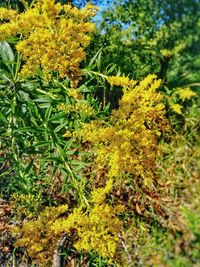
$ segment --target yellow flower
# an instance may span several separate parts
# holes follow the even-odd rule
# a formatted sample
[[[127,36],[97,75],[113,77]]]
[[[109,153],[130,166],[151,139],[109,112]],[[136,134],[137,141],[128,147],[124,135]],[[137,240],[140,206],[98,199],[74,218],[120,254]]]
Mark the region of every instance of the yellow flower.
[[[74,242],[73,246],[79,251],[87,252],[96,251],[101,256],[113,259],[116,253],[119,240],[118,236],[122,229],[122,223],[117,216],[120,213],[124,211],[124,207],[121,204],[114,207],[102,202],[105,200],[104,196],[112,189],[112,180],[109,180],[104,188],[95,189],[91,194],[92,195],[89,206],[80,206],[74,209],[70,214],[65,214],[68,209],[67,205],[63,205],[56,207],[46,207],[44,211],[40,213],[37,220],[26,222],[21,228],[16,226],[12,232],[19,236],[18,240],[15,243],[15,247],[22,247],[26,248],[30,257],[43,266],[49,266],[52,259],[52,255],[56,248],[58,240],[65,234],[70,234],[73,230],[72,241]],[[73,239],[74,234],[76,236],[74,240]]]
[[[63,136],[64,137],[72,137],[72,131],[71,133],[68,129],[68,132],[67,130]]]
[[[69,90],[68,95],[68,96],[72,97],[77,100],[80,98],[79,92],[77,91],[78,90],[73,88]]]
[[[170,103],[170,106],[174,112],[178,114],[182,114],[182,110],[181,112],[182,106],[181,105],[172,103],[171,105]]]
[[[0,20],[10,20],[12,19],[16,16],[17,12],[17,11],[10,9],[4,8],[0,8]]]
[[[22,247],[26,248],[29,256],[36,262],[41,266],[49,266],[49,264],[52,260],[52,255],[53,255],[57,245],[57,243],[62,233],[59,231],[55,232],[53,237],[51,228],[54,222],[60,219],[61,215],[64,215],[68,209],[68,205],[61,205],[57,207],[46,207],[44,211],[40,213],[37,220],[29,221],[25,222],[22,227],[14,227],[12,234],[18,237],[18,238],[14,245],[17,247]]]
[[[92,193],[91,202],[96,203],[102,203],[106,198],[106,194],[107,194],[111,191],[113,184],[113,180],[111,179],[110,178],[107,182],[105,187],[103,188],[99,188],[92,191]]]
[[[21,73],[22,76],[31,76],[36,75],[39,69],[41,68],[43,72],[44,78],[48,79],[52,77],[53,72],[57,72],[61,78],[70,77],[75,86],[80,79],[81,72],[79,66],[85,57],[85,53],[84,49],[89,45],[90,39],[89,35],[94,29],[94,23],[89,22],[89,20],[94,14],[97,8],[89,4],[83,9],[79,9],[70,5],[62,5],[54,0],[36,0],[32,6],[27,8],[23,13],[18,14],[14,11],[0,8],[0,19],[4,21],[0,26],[0,40],[5,40],[10,37],[20,33],[21,38],[15,48],[21,53],[25,63],[22,68]],[[10,22],[5,22],[6,18]]]
[[[89,104],[87,101],[83,100],[78,100],[73,104],[65,104],[67,105],[62,104],[57,107],[61,110],[62,110],[67,113],[73,112],[78,116],[87,115],[85,116],[90,116],[94,114],[94,110],[93,109]]]
[[[139,83],[135,81],[135,86],[132,88],[130,84],[130,80],[124,77],[111,78],[110,83],[120,85],[123,87],[123,95],[120,101],[118,110],[113,110],[109,122],[109,124],[99,120],[84,125],[80,133],[83,142],[91,142],[96,155],[95,164],[96,168],[99,168],[103,166],[106,171],[106,176],[110,178],[119,177],[127,173],[137,177],[144,178],[143,181],[145,185],[152,184],[153,175],[155,163],[155,159],[157,154],[157,138],[162,131],[166,128],[167,122],[165,118],[165,111],[164,106],[161,102],[163,98],[161,94],[157,90],[161,84],[161,80],[157,79],[155,75],[149,75]],[[150,183],[146,183],[147,179],[149,179]]]
[[[127,87],[131,87],[135,86],[135,85],[137,82],[133,80],[131,80],[127,77],[115,76],[107,76],[106,78],[110,85],[112,86],[116,85],[115,86]]]
[[[181,100],[184,101],[188,99],[188,100],[197,95],[196,94],[196,93],[189,88],[191,87],[187,87],[185,88],[180,88],[176,90],[178,91],[176,91],[178,94]]]

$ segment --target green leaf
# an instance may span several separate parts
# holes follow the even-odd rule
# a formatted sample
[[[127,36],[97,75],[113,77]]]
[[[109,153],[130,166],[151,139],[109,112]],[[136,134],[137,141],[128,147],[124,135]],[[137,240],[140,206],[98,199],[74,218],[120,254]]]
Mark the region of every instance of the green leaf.
[[[37,132],[39,131],[42,132],[46,130],[42,127],[25,127],[23,128],[18,128],[16,132]]]
[[[66,119],[66,113],[62,111],[63,112],[60,112],[53,116],[49,119],[49,122],[56,121],[57,121],[64,118]]]
[[[21,90],[18,91],[20,92],[18,92],[23,101],[30,101],[30,99],[29,94]]]
[[[98,71],[102,70],[101,69],[101,60],[102,50],[100,50],[100,51],[97,58],[96,63]]]
[[[45,121],[48,121],[51,115],[52,111],[53,110],[51,105],[49,105],[45,113]]]
[[[0,120],[1,120],[6,123],[8,123],[8,122],[5,116],[0,112]]]
[[[2,59],[4,64],[6,65],[12,74],[13,70],[15,58],[14,54],[9,44],[5,41],[1,41],[0,44],[0,55]]]
[[[47,146],[53,142],[47,141],[41,141],[33,145],[35,147],[42,147]]]
[[[5,41],[1,41],[0,44],[0,53],[1,57],[5,63],[6,62],[13,63],[15,59],[14,53],[13,52],[9,44],[7,44],[9,43]]]
[[[101,47],[90,61],[88,65],[89,69],[93,69],[96,65],[97,63],[98,65],[98,67],[100,67],[100,63],[99,65],[100,61],[99,63],[101,57],[102,49]]]
[[[65,151],[69,149],[72,145],[74,141],[72,137],[70,140],[66,142],[66,144],[64,148]]]
[[[65,123],[61,123],[54,129],[54,133],[57,133],[58,132],[65,127],[68,123],[68,121],[63,122]]]
[[[70,164],[74,165],[78,165],[84,167],[85,166],[89,166],[89,164],[78,160],[72,160],[71,159]]]
[[[45,98],[40,98],[32,100],[35,102],[42,103],[51,103],[54,101],[52,99],[48,98],[49,99]]]
[[[79,93],[80,92],[85,93],[91,93],[89,92],[93,91],[84,84],[82,85],[78,88]]]
[[[31,160],[31,161],[28,165],[25,170],[25,174],[29,174],[29,173],[32,168],[34,160]]]

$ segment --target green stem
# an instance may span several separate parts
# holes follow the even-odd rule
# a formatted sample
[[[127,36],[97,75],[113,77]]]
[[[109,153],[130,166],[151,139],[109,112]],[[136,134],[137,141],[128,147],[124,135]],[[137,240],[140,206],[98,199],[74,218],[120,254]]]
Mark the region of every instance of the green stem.
[[[11,122],[11,150],[13,154],[14,162],[14,170],[16,177],[18,174],[21,179],[22,177],[23,183],[23,189],[27,190],[26,179],[26,178],[21,167],[22,163],[19,154],[19,149],[18,149],[15,135],[16,129],[16,114],[17,98],[17,94],[15,85],[14,84],[13,97],[12,105]]]
[[[14,83],[18,82],[17,81],[19,71],[20,67],[21,60],[20,59],[20,52],[17,52],[17,58],[15,72],[13,82]]]

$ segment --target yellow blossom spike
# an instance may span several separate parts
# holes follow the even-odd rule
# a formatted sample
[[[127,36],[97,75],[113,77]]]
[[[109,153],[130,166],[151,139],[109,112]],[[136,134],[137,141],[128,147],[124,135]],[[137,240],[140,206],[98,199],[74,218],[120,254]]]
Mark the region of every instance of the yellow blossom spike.
[[[130,88],[134,87],[137,82],[138,81],[131,80],[127,77],[115,76],[107,76],[106,78],[110,85],[112,86],[116,85],[114,86],[128,87],[132,87]]]
[[[171,103],[170,106],[173,111],[178,114],[182,114],[181,108],[182,110],[183,107],[181,105],[173,103]]]
[[[188,87],[184,88],[178,88],[176,91],[180,98],[183,102],[186,100],[188,100],[197,95],[196,94],[196,93],[189,88],[191,87]]]
[[[92,33],[94,29],[94,23],[89,22],[89,20],[94,14],[97,8],[89,4],[83,9],[79,9],[70,5],[62,5],[54,0],[37,0],[22,13],[18,14],[14,10],[0,8],[0,18],[3,22],[0,25],[0,41],[5,40],[12,36],[21,35],[21,38],[15,48],[22,54],[22,57],[25,62],[21,70],[21,76],[25,77],[37,75],[39,69],[42,69],[44,79],[50,79],[54,72],[57,72],[60,78],[64,78],[69,77],[75,86],[80,79],[81,73],[79,66],[85,57],[85,53],[84,49],[89,45],[90,39],[90,33]]]
[[[11,9],[3,8],[1,6],[0,11],[0,20],[8,20],[8,21],[12,19],[16,16],[17,12],[17,11]]]
[[[90,142],[93,146],[96,156],[94,168],[104,168],[106,172],[106,177],[112,178],[120,177],[126,173],[135,177],[140,177],[143,181],[144,186],[151,186],[154,175],[155,161],[158,149],[157,143],[157,139],[160,134],[167,126],[167,122],[165,118],[165,110],[162,101],[163,97],[157,90],[161,84],[161,80],[157,79],[155,75],[149,75],[139,83],[135,81],[135,86],[130,87],[130,79],[123,77],[108,78],[111,84],[124,87],[123,91],[123,95],[119,103],[119,107],[117,110],[113,110],[110,119],[110,124],[105,123],[102,121],[98,120],[84,125],[80,133],[83,142]],[[104,190],[99,189],[99,197],[102,193],[102,199],[104,196]],[[97,194],[94,191],[93,202],[95,198]]]

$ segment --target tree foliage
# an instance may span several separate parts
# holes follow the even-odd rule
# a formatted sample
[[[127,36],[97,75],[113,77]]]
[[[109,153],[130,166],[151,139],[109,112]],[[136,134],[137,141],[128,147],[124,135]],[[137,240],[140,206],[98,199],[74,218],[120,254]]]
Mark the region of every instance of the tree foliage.
[[[91,50],[97,50],[103,46],[104,68],[111,61],[121,68],[121,71],[132,76],[134,78],[143,77],[150,73],[155,73],[166,82],[169,86],[178,86],[190,83],[197,82],[200,68],[199,59],[199,45],[200,38],[199,29],[200,25],[199,18],[199,10],[200,2],[196,0],[187,1],[183,0],[177,1],[163,0],[165,1],[150,0],[146,1],[141,0],[137,1],[117,1],[103,12],[101,25],[94,36],[94,40],[91,46]]]

